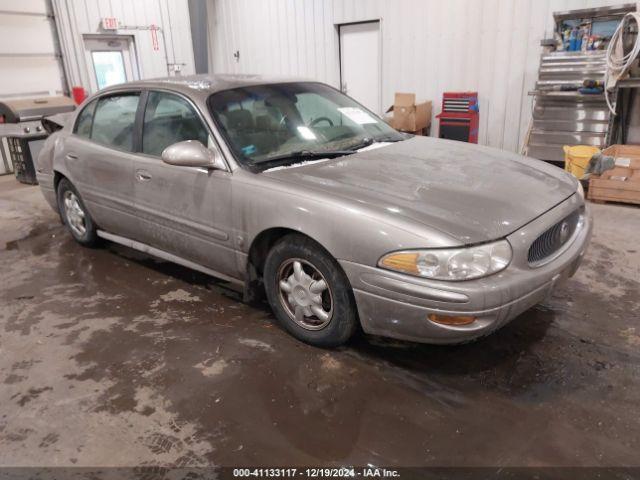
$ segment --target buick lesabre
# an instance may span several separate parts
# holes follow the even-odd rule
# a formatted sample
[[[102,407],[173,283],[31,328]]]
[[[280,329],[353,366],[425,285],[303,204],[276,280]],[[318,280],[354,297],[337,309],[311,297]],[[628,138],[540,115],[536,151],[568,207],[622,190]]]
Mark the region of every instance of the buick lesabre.
[[[197,76],[130,83],[104,89],[85,101],[65,126],[49,137],[38,159],[37,174],[44,196],[59,214],[73,237],[83,245],[94,245],[101,237],[204,272],[241,287],[247,301],[265,294],[278,322],[296,338],[317,346],[335,346],[346,342],[359,326],[367,333],[429,343],[461,343],[489,334],[536,304],[577,269],[589,240],[592,225],[580,183],[566,172],[539,161],[488,147],[399,133],[357,102],[323,83],[249,76]]]

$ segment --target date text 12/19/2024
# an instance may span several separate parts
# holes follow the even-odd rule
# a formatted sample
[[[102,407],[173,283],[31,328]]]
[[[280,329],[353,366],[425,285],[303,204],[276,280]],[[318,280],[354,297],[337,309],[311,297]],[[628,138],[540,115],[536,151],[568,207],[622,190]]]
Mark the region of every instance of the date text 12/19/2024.
[[[400,474],[397,470],[375,467],[370,467],[354,468],[350,467],[332,468],[316,468],[308,467],[306,468],[239,468],[233,470],[233,477],[236,478],[359,478],[399,478]]]

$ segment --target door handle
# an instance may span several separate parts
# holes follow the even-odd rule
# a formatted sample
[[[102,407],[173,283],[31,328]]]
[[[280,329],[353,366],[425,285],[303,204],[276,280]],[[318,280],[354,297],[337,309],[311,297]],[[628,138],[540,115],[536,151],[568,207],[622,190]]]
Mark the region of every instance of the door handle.
[[[73,160],[77,160],[78,158],[77,154],[73,153],[68,153],[66,156],[67,159]]]
[[[142,170],[138,170],[136,173],[136,179],[139,181],[147,181],[151,180],[152,177],[150,173],[146,171]]]

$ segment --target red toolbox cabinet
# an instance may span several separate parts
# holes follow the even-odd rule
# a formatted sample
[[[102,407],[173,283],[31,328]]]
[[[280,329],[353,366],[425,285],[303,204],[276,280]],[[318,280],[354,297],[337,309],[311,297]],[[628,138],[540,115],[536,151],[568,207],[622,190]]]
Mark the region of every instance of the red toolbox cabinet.
[[[439,120],[439,138],[455,140],[478,144],[479,113],[477,92],[443,92],[442,112],[435,117]]]

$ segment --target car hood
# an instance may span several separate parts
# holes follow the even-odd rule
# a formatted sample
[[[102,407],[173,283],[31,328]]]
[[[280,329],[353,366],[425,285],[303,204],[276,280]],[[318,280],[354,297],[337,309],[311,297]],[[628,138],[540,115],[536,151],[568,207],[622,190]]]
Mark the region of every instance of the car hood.
[[[558,168],[539,161],[488,147],[424,137],[413,138],[383,147],[364,151],[337,159],[266,171],[262,174],[307,189],[320,190],[332,196],[373,208],[391,217],[401,216],[448,234],[464,244],[484,242],[504,237],[531,221],[575,193],[577,184],[574,179]]]

